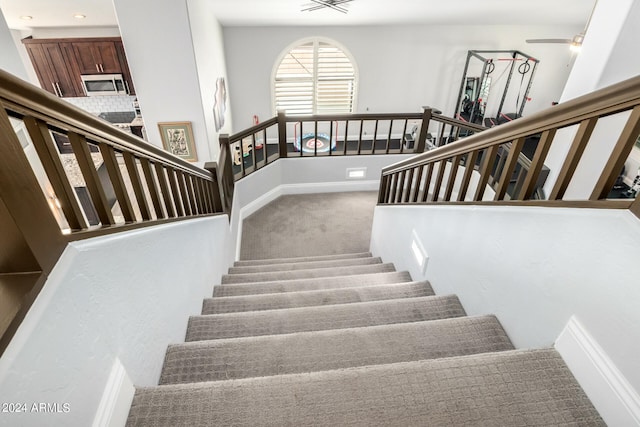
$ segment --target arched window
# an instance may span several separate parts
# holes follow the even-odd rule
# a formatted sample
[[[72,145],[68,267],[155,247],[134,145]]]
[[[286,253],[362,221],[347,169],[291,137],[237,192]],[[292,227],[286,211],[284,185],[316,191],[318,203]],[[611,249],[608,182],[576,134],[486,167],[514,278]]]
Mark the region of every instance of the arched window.
[[[276,64],[273,79],[273,95],[275,111],[284,111],[289,115],[330,114],[352,113],[354,109],[357,81],[357,73],[355,65],[348,53],[333,42],[325,39],[307,39],[295,44],[293,48],[287,49]]]

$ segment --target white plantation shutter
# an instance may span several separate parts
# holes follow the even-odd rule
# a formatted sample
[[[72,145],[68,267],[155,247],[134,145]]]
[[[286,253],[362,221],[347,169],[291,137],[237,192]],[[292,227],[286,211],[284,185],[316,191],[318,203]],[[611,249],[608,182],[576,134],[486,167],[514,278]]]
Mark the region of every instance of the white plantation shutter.
[[[329,43],[322,41],[311,41],[295,47],[285,54],[275,73],[274,90],[275,107],[276,111],[283,110],[289,115],[332,114],[349,113],[353,112],[354,104],[356,73],[353,64],[344,52],[339,48]]]

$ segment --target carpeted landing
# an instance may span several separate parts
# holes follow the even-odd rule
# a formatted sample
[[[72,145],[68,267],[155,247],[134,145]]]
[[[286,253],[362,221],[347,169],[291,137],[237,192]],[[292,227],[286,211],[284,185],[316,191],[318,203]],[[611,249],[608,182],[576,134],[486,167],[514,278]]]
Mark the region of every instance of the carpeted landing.
[[[407,272],[396,272],[393,266],[367,253],[349,254],[236,262],[212,296],[203,302],[202,314],[190,318],[185,342],[169,346],[158,387],[137,388],[128,419],[128,426],[563,426],[603,426],[604,423],[554,349],[516,350],[495,316],[467,316],[456,295],[435,295],[429,283],[413,281]]]

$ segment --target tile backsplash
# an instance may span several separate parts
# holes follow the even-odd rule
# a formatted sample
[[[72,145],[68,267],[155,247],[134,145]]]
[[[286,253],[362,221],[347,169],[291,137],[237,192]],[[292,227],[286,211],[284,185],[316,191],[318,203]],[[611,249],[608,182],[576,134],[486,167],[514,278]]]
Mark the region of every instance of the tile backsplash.
[[[97,115],[104,112],[114,112],[135,111],[133,103],[136,96],[120,95],[117,96],[96,96],[63,98],[63,99],[88,112]]]

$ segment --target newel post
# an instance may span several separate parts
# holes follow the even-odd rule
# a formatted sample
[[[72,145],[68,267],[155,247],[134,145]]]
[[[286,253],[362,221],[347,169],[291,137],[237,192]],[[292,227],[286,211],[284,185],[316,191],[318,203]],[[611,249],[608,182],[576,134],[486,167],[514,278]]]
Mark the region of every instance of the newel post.
[[[414,152],[419,153],[424,152],[426,144],[426,140],[428,132],[428,129],[432,115],[432,107],[423,107],[422,124],[421,123],[420,133],[417,142],[415,146]]]
[[[210,172],[212,176],[212,184],[210,187],[211,196],[214,206],[214,210],[216,213],[225,211],[224,208],[221,193],[220,181],[218,173],[218,166],[217,162],[206,162],[203,167]]]
[[[635,201],[632,204],[630,208],[630,211],[634,214],[639,218],[640,218],[640,197],[636,197]]]
[[[278,111],[277,116],[278,131],[279,151],[279,158],[286,158],[288,149],[287,148],[287,137],[286,116],[284,111]]]
[[[221,134],[219,137],[220,148],[219,161],[217,171],[217,175],[219,182],[219,188],[223,211],[228,214],[230,220],[233,199],[235,180],[233,170],[233,163],[229,135],[227,134]]]

